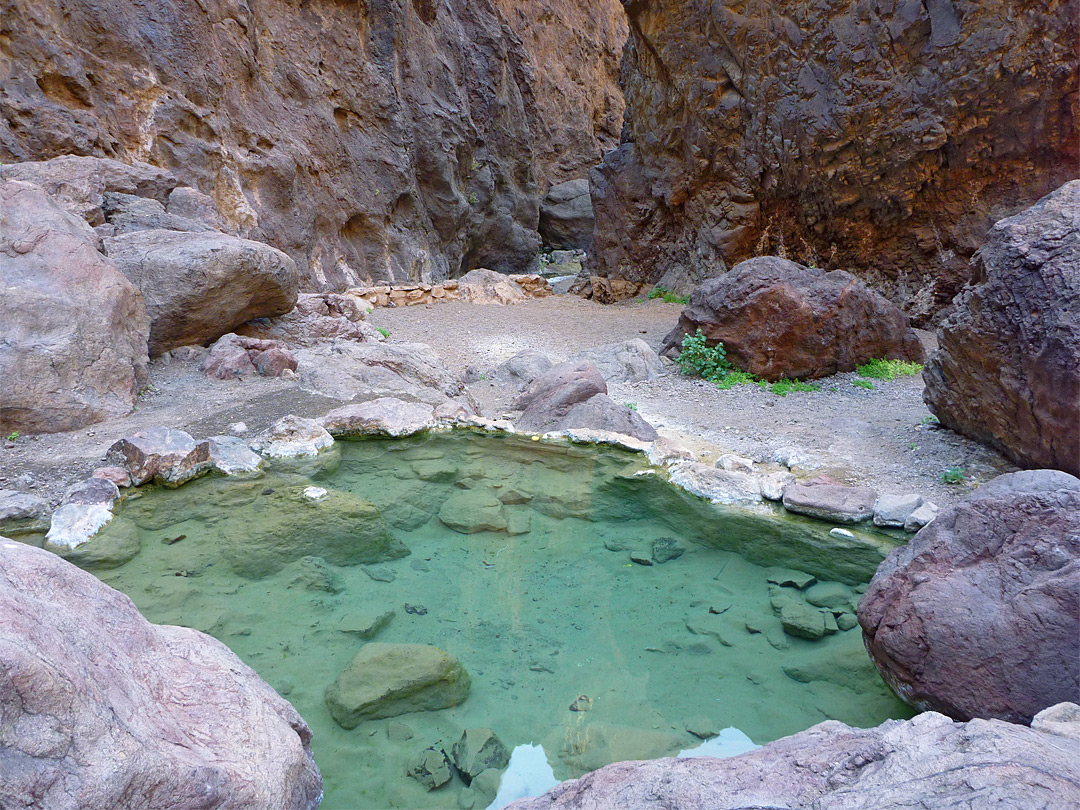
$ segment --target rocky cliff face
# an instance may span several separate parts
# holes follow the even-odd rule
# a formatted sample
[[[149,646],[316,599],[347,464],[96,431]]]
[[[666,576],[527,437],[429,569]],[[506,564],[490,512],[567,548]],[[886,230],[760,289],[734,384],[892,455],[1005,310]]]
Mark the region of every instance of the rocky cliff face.
[[[593,175],[593,202],[597,213],[594,274],[685,287],[755,254],[774,253],[826,269],[845,268],[862,274],[915,316],[930,316],[947,303],[969,277],[968,260],[995,220],[1019,210],[1075,175],[1077,166],[1077,1],[1056,0],[1025,7],[999,1],[949,0],[781,0],[771,3],[626,0],[631,32],[622,67],[628,125],[626,141]]]
[[[356,3],[288,0],[151,0],[138,4],[95,4],[85,0],[0,0],[0,161],[23,161],[73,154],[146,161],[172,170],[182,182],[211,195],[227,220],[243,236],[268,242],[294,257],[307,287],[332,288],[366,279],[406,280],[456,276],[476,266],[523,272],[536,260],[539,193],[534,150],[542,139],[542,176],[560,178],[592,161],[622,113],[612,91],[586,85],[611,65],[615,45],[599,50],[608,29],[569,36],[570,48],[555,47],[544,24],[527,34],[528,50],[502,11],[519,24],[539,22],[496,0],[360,0]],[[588,10],[571,0],[548,0],[543,12],[572,33]],[[603,16],[609,24],[622,9],[612,0]],[[545,54],[551,63],[539,71],[529,54]],[[567,66],[563,72],[551,68],[561,57]]]

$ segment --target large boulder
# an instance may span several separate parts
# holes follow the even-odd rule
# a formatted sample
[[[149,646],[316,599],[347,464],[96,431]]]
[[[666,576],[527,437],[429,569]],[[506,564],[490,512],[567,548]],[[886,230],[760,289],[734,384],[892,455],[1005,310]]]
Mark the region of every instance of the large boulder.
[[[0,375],[4,379],[0,418],[0,432],[38,433],[67,431],[129,412],[147,381],[148,318],[139,292],[97,249],[98,239],[87,223],[61,208],[40,187],[19,181],[0,182]]]
[[[827,272],[775,257],[763,257],[745,261],[695,290],[675,329],[664,340],[664,353],[678,354],[683,336],[701,329],[710,346],[723,342],[729,360],[742,369],[772,382],[781,378],[812,379],[852,370],[872,359],[884,358],[923,362],[924,351],[906,316],[893,304],[846,271]]]
[[[501,305],[518,303],[525,300],[525,295],[520,285],[507,276],[491,270],[479,268],[468,272],[458,280],[458,295],[461,300],[477,304],[494,304]]]
[[[149,345],[150,356],[156,356],[177,346],[208,343],[253,318],[286,314],[294,307],[298,293],[298,277],[295,262],[287,255],[265,244],[210,231],[194,233],[154,229],[127,232],[105,239],[105,249],[110,260],[142,292],[151,321]]]
[[[578,178],[552,186],[540,203],[539,232],[546,246],[559,249],[576,249],[587,250],[591,248],[594,221],[589,182],[587,178]]]
[[[893,551],[878,569],[857,609],[866,646],[886,681],[907,702],[919,708],[944,712],[958,719],[987,716],[1026,724],[1042,709],[1063,701],[1080,702],[1080,480],[1058,473],[1047,476],[1021,473],[999,477],[964,501],[942,511],[906,545]]]
[[[471,684],[470,676],[455,657],[436,647],[417,644],[392,644],[373,642],[364,645],[338,677],[326,690],[326,703],[331,714],[342,727],[350,729],[367,719],[379,719],[417,711],[432,711],[458,705],[468,697]]]
[[[811,3],[801,0],[742,3],[671,0],[624,3],[631,27],[619,78],[627,99],[623,138],[591,175],[596,223],[589,270],[595,275],[629,282],[622,294],[635,295],[636,283],[661,283],[673,290],[681,278],[693,286],[753,256],[773,253],[827,269],[854,268],[912,316],[927,322],[971,279],[970,258],[995,220],[1030,204],[1077,175],[1080,152],[1076,98],[1079,73],[1076,43],[1080,28],[1075,0],[1047,0],[1016,18],[1017,5],[1007,0],[892,0],[883,6],[864,0]]]
[[[598,394],[574,405],[549,429],[558,431],[569,430],[601,431],[629,436],[648,442],[654,441],[658,436],[657,431],[633,409],[623,404],[617,403],[605,394]]]
[[[926,404],[945,426],[995,448],[1022,466],[1058,468],[1080,476],[1080,271],[1080,181],[1069,182],[1022,213],[996,223],[976,257],[981,283],[960,293],[938,331],[939,349],[931,357],[924,372]]]
[[[603,377],[593,364],[585,359],[577,362],[567,362],[556,365],[529,384],[514,401],[513,406],[524,412],[516,424],[527,430],[538,430],[552,426],[562,419],[573,406],[598,394],[607,394],[607,386]]]
[[[908,721],[889,721],[873,729],[857,729],[832,720],[754,751],[730,758],[702,757],[616,763],[559,785],[541,796],[512,803],[511,810],[663,810],[674,807],[743,810],[750,808],[812,808],[816,810],[864,810],[868,808],[930,808],[963,807],[972,810],[995,810],[1002,807],[1070,810],[1080,804],[1080,745],[1074,740],[995,720],[956,723],[939,714],[927,713]]]
[[[321,779],[310,748],[311,731],[299,714],[222,643],[193,629],[149,624],[125,596],[49,552],[0,538],[0,670],[0,734],[4,752],[0,760],[0,806],[79,810],[87,808],[166,810],[180,807],[314,810],[322,795]]]
[[[155,426],[119,440],[111,446],[108,452],[109,461],[127,472],[133,485],[141,485],[151,481],[172,486],[177,486],[208,471],[210,467],[210,445],[207,441],[198,442],[186,432],[163,426]]]
[[[594,365],[608,383],[617,382],[635,382],[652,380],[662,375],[665,370],[658,354],[642,339],[635,338],[619,343],[608,344],[583,351],[573,356],[571,360],[588,360]]]

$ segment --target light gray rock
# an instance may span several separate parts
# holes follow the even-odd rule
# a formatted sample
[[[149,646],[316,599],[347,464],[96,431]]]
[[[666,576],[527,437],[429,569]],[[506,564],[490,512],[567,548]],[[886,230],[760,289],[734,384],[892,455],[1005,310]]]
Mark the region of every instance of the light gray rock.
[[[912,532],[916,532],[934,520],[938,513],[939,509],[936,504],[929,502],[925,502],[911,513],[904,524],[905,531]]]
[[[1032,494],[1061,490],[1070,491],[1080,491],[1080,479],[1068,473],[1055,469],[1038,469],[1034,470],[1024,470],[999,476],[980,486],[969,496],[967,500],[1015,495]]]
[[[106,224],[98,225],[95,229],[103,238],[133,231],[160,229],[187,232],[215,231],[201,221],[186,218],[166,211],[165,206],[156,200],[129,194],[114,192],[105,192],[102,208],[106,219]]]
[[[483,487],[467,490],[455,490],[439,509],[439,519],[444,525],[460,533],[469,534],[485,531],[505,531],[509,526],[502,509],[502,504],[491,490]]]
[[[49,526],[49,505],[47,501],[37,496],[13,490],[0,490],[0,533],[13,537],[28,533],[34,533],[47,530]]]
[[[152,357],[181,345],[209,343],[253,318],[285,314],[294,308],[298,292],[298,277],[295,262],[287,255],[266,244],[209,231],[192,233],[156,229],[130,232],[105,239],[105,250],[110,260],[142,293],[151,322],[149,352]]]
[[[335,439],[316,420],[304,418],[289,414],[278,421],[253,443],[253,448],[263,455],[273,458],[288,458],[304,456],[314,456],[333,445]]]
[[[655,429],[635,411],[625,405],[617,403],[605,394],[597,394],[585,401],[573,405],[551,429],[557,431],[576,431],[605,432],[628,436],[643,442],[653,441],[658,435]]]
[[[380,719],[417,711],[429,711],[456,706],[467,698],[471,682],[468,674],[456,658],[436,647],[416,644],[389,644],[372,642],[363,646],[326,692],[326,702],[332,716],[343,728],[351,729],[366,719]]]
[[[1032,720],[1031,727],[1038,731],[1067,738],[1076,742],[1080,742],[1080,707],[1076,703],[1062,702],[1041,710]]]
[[[425,403],[409,402],[391,397],[382,397],[362,403],[350,404],[330,412],[320,420],[321,425],[334,437],[348,436],[381,435],[396,437],[410,436],[433,428],[437,425],[433,408]]]
[[[547,356],[537,350],[525,350],[516,354],[493,369],[485,375],[501,382],[506,382],[515,386],[518,391],[522,390],[537,378],[550,371],[554,364]]]
[[[477,268],[458,278],[458,294],[460,299],[475,304],[492,304],[499,305],[514,304],[526,300],[522,287],[506,275],[487,269]]]
[[[923,503],[922,497],[916,494],[895,495],[885,494],[879,496],[873,505],[873,521],[875,525],[889,527],[903,527],[911,516]]]
[[[196,442],[187,432],[162,426],[156,426],[121,439],[111,446],[107,454],[109,461],[127,471],[133,484],[138,486],[151,481],[171,486],[177,486],[208,471],[211,467],[208,441]]]
[[[218,435],[209,438],[209,460],[213,468],[226,475],[233,475],[257,471],[263,462],[263,458],[250,449],[245,441],[235,436]]]
[[[587,250],[591,247],[594,221],[589,182],[588,178],[577,178],[553,185],[542,200],[540,206],[539,232],[545,244],[555,248]],[[556,250],[553,254],[564,252]]]
[[[433,747],[424,750],[409,760],[406,774],[417,781],[429,791],[434,790],[449,782],[453,776],[449,759],[444,751]]]
[[[789,472],[772,472],[757,476],[761,490],[761,495],[764,499],[775,502],[782,500],[784,488],[796,481],[795,475]]]
[[[167,213],[188,220],[193,220],[202,224],[210,229],[235,234],[235,230],[230,228],[221,215],[216,204],[212,198],[192,188],[184,186],[178,186],[169,193],[166,209]]]
[[[877,494],[873,489],[864,487],[851,487],[839,484],[811,482],[807,484],[792,484],[784,489],[782,501],[785,508],[789,511],[825,520],[847,523],[857,523],[872,517]]]
[[[49,552],[0,537],[0,653],[6,676],[0,680],[0,738],[4,739],[0,770],[0,806],[71,810],[138,807],[144,810],[189,808],[315,810],[322,793],[321,779],[310,749],[311,731],[297,712],[223,644],[190,628],[150,625],[127,597]]]
[[[747,504],[760,503],[762,496],[760,478],[750,473],[729,471],[706,464],[690,461],[678,461],[670,467],[671,482],[693,494],[709,499],[715,503],[730,504],[742,503]]]
[[[608,383],[619,382],[635,382],[652,380],[662,375],[665,371],[658,354],[643,340],[636,338],[620,343],[609,344],[580,352],[571,357],[567,362],[574,363],[585,361],[593,364]]]
[[[1080,745],[1025,727],[997,721],[953,722],[940,714],[926,713],[908,721],[889,721],[874,729],[857,729],[832,720],[745,754],[729,758],[664,759],[645,762],[617,762],[575,780],[566,781],[539,797],[511,803],[512,810],[663,810],[674,807],[743,810],[750,808],[812,808],[816,810],[865,810],[875,808],[996,810],[1000,808],[1036,808],[1043,810],[1071,810],[1080,804]]]

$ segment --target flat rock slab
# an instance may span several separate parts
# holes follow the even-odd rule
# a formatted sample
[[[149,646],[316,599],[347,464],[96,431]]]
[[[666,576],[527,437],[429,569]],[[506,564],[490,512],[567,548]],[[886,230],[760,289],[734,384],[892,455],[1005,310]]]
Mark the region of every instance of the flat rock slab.
[[[5,707],[0,729],[4,742],[0,807],[38,806],[65,810],[138,807],[147,810],[172,810],[179,807],[211,807],[229,810],[268,808],[311,810],[322,795],[322,782],[310,749],[311,731],[297,712],[222,643],[193,629],[149,624],[126,596],[49,552],[0,538],[0,651],[5,676],[0,684],[0,703]]]
[[[469,675],[455,657],[436,647],[416,644],[389,644],[373,642],[363,646],[326,692],[326,702],[332,716],[343,728],[352,729],[364,720],[392,717],[410,712],[439,710],[459,704],[467,698],[471,683]]]
[[[333,445],[334,440],[331,434],[325,430],[318,421],[289,414],[279,420],[252,445],[260,452],[272,458],[289,458],[307,456],[314,456]]]
[[[844,523],[857,523],[873,517],[877,492],[870,488],[860,487],[851,487],[839,484],[820,483],[800,484],[796,483],[786,487],[783,492],[782,503],[787,510],[795,513],[826,520]]]
[[[502,509],[502,504],[493,492],[485,488],[477,488],[470,490],[456,490],[443,504],[439,512],[439,519],[443,524],[457,532],[468,534],[485,531],[505,531],[509,525]]]
[[[348,436],[382,435],[396,437],[410,436],[431,429],[437,425],[432,406],[424,403],[409,402],[393,397],[383,397],[366,402],[347,405],[330,412],[319,422],[334,437]]]

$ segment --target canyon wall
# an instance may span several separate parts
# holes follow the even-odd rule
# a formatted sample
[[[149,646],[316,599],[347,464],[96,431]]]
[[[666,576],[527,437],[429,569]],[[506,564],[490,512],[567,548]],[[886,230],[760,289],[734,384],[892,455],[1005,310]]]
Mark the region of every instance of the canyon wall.
[[[586,6],[570,0],[544,0],[547,23],[503,0],[151,0],[140,3],[95,4],[87,0],[0,0],[0,161],[26,161],[72,154],[144,161],[170,169],[183,182],[211,195],[239,234],[270,243],[295,258],[306,288],[331,289],[367,280],[424,281],[458,275],[480,265],[504,272],[526,272],[536,261],[540,181],[585,171],[611,139],[621,113],[618,90],[610,77],[622,11],[617,0],[604,0],[598,13],[608,28],[585,26]],[[564,30],[565,49],[547,41],[550,30]],[[550,61],[542,72],[532,61],[534,53]]]
[[[596,227],[592,271],[596,275],[685,289],[752,255],[775,254],[828,269],[848,269],[874,284],[916,318],[931,319],[970,277],[969,260],[994,221],[1021,209],[1078,174],[1077,92],[1078,2],[1074,0],[1021,4],[992,0],[680,0],[624,0],[631,30],[621,71],[628,116],[623,142],[592,175]]]

